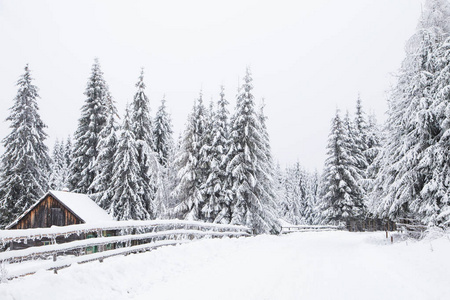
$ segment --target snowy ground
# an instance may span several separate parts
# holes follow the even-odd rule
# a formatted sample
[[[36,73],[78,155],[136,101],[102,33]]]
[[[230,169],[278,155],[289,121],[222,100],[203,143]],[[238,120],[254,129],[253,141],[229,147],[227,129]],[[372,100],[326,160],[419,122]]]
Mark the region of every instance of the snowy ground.
[[[211,240],[205,240],[183,245],[166,247],[147,253],[107,259],[102,263],[96,262],[78,265],[62,270],[56,276],[51,272],[43,271],[31,276],[0,284],[0,299],[193,299],[243,299],[248,300],[277,299],[450,299],[449,275],[450,271],[450,240],[448,236],[416,242],[412,241],[391,244],[387,242],[383,233],[320,232],[316,233],[298,233],[281,236],[261,236],[250,238]]]

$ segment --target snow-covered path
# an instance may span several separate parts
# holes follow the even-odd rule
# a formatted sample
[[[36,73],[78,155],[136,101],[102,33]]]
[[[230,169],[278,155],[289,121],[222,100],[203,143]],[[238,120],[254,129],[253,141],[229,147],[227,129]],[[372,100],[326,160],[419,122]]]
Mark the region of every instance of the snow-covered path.
[[[322,232],[318,233],[299,233],[282,236],[261,236],[252,238],[205,240],[174,247],[168,247],[147,253],[107,259],[102,263],[97,262],[74,266],[61,271],[56,275],[46,271],[0,285],[0,299],[192,299],[335,299],[450,299],[449,277],[450,273],[450,240],[446,237],[430,241],[388,244],[383,233]]]

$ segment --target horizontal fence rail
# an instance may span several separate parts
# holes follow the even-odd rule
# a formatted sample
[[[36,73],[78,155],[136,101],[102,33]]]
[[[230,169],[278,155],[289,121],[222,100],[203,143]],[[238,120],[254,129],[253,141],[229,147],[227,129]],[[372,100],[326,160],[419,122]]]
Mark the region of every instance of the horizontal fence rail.
[[[287,226],[282,226],[281,234],[282,233],[305,232],[330,231],[343,230],[344,230],[346,226],[340,225],[341,226],[325,225],[285,225]]]
[[[244,237],[253,234],[249,228],[242,226],[205,223],[192,221],[168,220],[160,221],[116,221],[97,224],[83,224],[60,227],[13,230],[0,230],[0,242],[4,249],[8,247],[13,250],[8,250],[0,253],[0,281],[34,273],[43,269],[56,271],[76,263],[82,263],[97,260],[101,262],[106,258],[113,256],[148,251],[163,246],[181,244],[195,239],[227,237]],[[26,247],[27,244],[37,241],[41,241],[44,239],[50,243],[45,245]],[[76,235],[76,239],[65,242],[65,238]],[[114,232],[113,236],[105,236],[107,232]],[[14,250],[18,245],[23,249]]]

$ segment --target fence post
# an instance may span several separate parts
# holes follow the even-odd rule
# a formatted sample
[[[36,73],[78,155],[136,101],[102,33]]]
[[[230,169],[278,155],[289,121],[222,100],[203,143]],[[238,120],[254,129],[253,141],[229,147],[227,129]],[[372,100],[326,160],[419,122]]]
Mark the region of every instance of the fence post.
[[[53,255],[53,261],[56,261],[57,259],[57,255],[55,252]],[[54,274],[57,274],[57,270],[55,267],[54,272]]]

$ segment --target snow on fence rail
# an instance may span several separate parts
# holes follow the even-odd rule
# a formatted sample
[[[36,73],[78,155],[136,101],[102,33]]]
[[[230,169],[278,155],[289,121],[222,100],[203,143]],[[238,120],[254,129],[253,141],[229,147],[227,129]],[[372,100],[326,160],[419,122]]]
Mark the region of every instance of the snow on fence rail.
[[[39,270],[57,270],[69,266],[74,263],[82,263],[95,260],[102,262],[104,258],[119,255],[126,255],[133,253],[147,251],[163,246],[185,243],[195,239],[221,237],[225,236],[232,237],[251,236],[251,232],[249,228],[242,226],[215,224],[174,220],[164,220],[160,221],[116,221],[97,224],[83,224],[60,227],[43,228],[16,230],[0,230],[0,243],[5,247],[9,242],[11,246],[15,243],[26,243],[30,240],[40,240],[44,238],[50,240],[52,244],[32,247],[23,249],[0,252],[0,277],[3,273],[3,279],[10,279],[21,276],[34,273]],[[57,244],[57,237],[67,237],[76,234],[80,239]],[[120,235],[104,236],[106,231],[114,231]],[[87,254],[89,248],[91,253],[95,246],[99,252]],[[97,234],[92,238],[85,239],[90,233]]]
[[[302,232],[321,231],[330,231],[341,230],[345,229],[345,226],[341,225],[337,226],[329,225],[284,225],[286,226],[282,226],[281,234],[282,233]]]
[[[404,219],[399,219],[397,223],[396,224],[397,229],[403,234],[417,239],[421,239],[429,228],[428,226],[422,224],[419,220],[407,218],[402,218]]]

